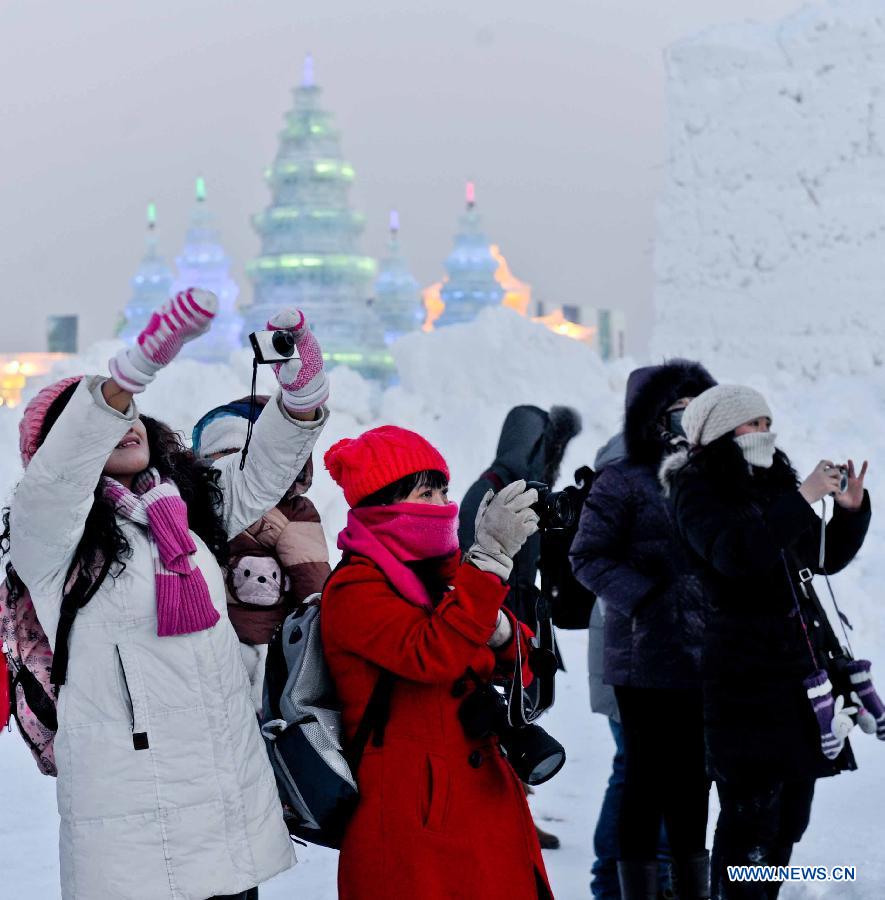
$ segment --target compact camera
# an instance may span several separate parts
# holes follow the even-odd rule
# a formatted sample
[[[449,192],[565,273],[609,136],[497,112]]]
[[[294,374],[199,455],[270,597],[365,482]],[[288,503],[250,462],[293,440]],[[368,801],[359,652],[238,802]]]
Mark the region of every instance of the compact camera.
[[[847,466],[841,465],[834,467],[827,467],[827,470],[834,468],[838,469],[840,473],[840,478],[839,493],[843,493],[848,489],[849,475]]]
[[[254,332],[248,336],[252,347],[256,362],[260,364],[267,364],[282,363],[301,360],[298,352],[294,335],[290,330],[273,330]]]

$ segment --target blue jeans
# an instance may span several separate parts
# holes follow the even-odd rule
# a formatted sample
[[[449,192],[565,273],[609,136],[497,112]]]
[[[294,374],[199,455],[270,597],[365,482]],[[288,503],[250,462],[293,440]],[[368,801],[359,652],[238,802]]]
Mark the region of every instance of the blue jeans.
[[[616,747],[611,773],[605,793],[593,839],[594,859],[591,869],[590,891],[595,900],[620,900],[620,890],[617,872],[617,861],[619,857],[618,838],[618,825],[624,781],[624,755],[623,732],[621,724],[610,718],[609,723]],[[670,859],[665,831],[662,825],[661,840],[658,853],[661,887],[665,889],[671,886],[669,863]]]

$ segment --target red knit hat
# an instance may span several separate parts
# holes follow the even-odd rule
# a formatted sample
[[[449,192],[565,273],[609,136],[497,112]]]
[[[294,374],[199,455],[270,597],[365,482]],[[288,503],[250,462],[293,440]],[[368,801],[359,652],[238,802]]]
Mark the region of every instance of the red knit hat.
[[[449,469],[442,455],[425,439],[416,433],[399,427],[387,425],[367,431],[356,439],[342,439],[332,446],[324,455],[324,463],[334,481],[342,487],[348,504],[353,507],[366,497],[403,477],[426,470],[440,471],[449,479]]]
[[[20,438],[20,451],[23,466],[26,467],[38,449],[37,444],[45,418],[52,403],[71,385],[80,381],[84,376],[79,375],[66,378],[45,387],[34,396],[25,407],[19,426]]]

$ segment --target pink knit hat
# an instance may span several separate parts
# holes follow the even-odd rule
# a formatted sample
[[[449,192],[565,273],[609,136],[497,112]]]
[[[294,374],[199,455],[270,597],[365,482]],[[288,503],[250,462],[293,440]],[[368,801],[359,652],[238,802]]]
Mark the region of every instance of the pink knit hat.
[[[20,439],[20,450],[23,466],[26,467],[38,449],[38,441],[45,418],[51,405],[63,392],[67,388],[83,379],[84,375],[78,375],[65,378],[42,389],[29,401],[25,408],[19,425]]]

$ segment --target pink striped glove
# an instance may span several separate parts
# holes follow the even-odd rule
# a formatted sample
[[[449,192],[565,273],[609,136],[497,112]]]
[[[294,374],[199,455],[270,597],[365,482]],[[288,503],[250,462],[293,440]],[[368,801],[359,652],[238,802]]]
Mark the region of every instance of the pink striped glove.
[[[142,392],[154,379],[158,371],[172,361],[185,343],[201,335],[207,331],[217,311],[218,299],[212,292],[196,288],[189,288],[166,301],[151,317],[146,327],[138,336],[134,345],[121,350],[109,362],[110,373],[115,381],[123,388],[132,393]]]
[[[267,324],[267,330],[289,330],[293,332],[300,359],[274,364],[273,369],[281,388],[283,404],[289,412],[300,413],[314,411],[325,403],[329,395],[329,384],[324,369],[322,351],[314,335],[308,327],[303,312],[294,308],[287,308],[276,314]]]

